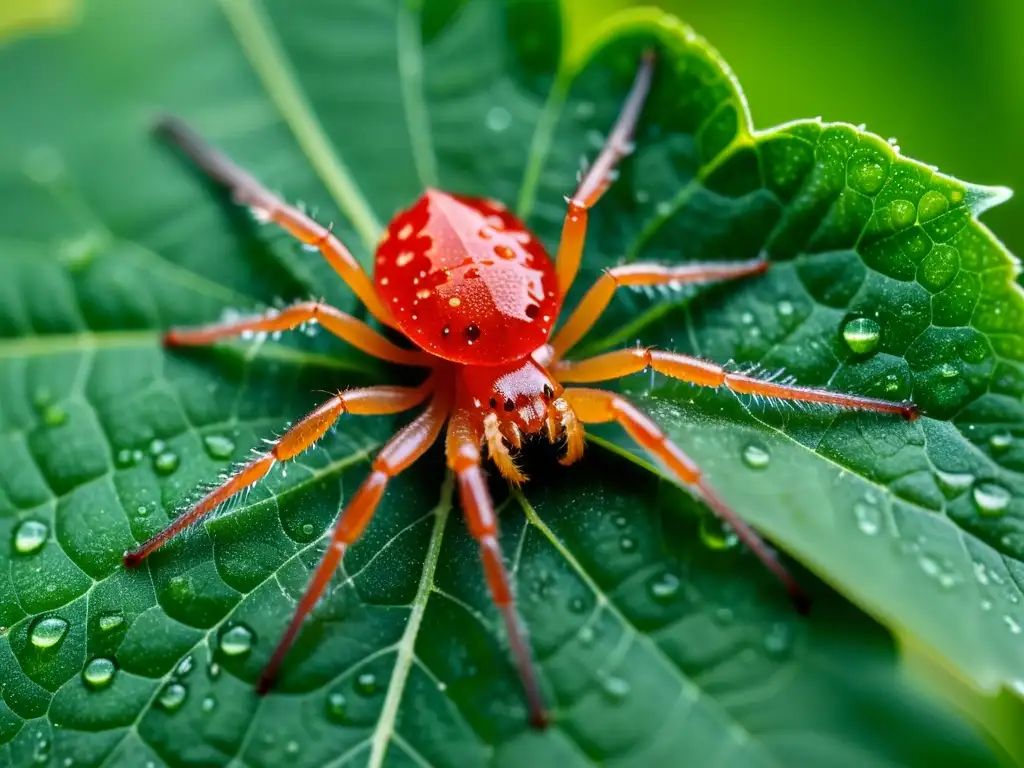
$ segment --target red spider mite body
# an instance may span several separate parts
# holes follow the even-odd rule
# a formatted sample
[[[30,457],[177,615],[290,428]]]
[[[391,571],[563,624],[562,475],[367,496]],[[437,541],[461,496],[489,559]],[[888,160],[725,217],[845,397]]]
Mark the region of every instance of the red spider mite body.
[[[564,385],[608,381],[647,369],[694,384],[762,396],[917,417],[917,406],[763,380],[682,354],[646,348],[620,349],[575,362],[563,356],[589,330],[621,286],[650,286],[754,276],[768,268],[764,259],[669,266],[640,262],[608,269],[595,283],[556,333],[552,334],[563,299],[579,271],[589,211],[609,187],[616,164],[632,150],[632,136],[653,77],[654,55],[647,54],[602,151],[586,172],[571,200],[554,262],[528,229],[498,202],[429,190],[396,217],[378,242],[373,281],[333,233],[275,196],[175,118],[162,119],[156,129],[262,221],[276,223],[306,245],[315,246],[380,323],[402,331],[416,348],[400,347],[360,320],[320,302],[304,302],[260,316],[193,329],[173,329],[164,336],[168,347],[207,344],[248,331],[284,331],[312,320],[351,345],[389,362],[428,370],[421,386],[378,386],[342,391],[292,425],[281,437],[156,534],[124,556],[125,566],[134,567],[175,535],[266,475],[277,462],[289,461],[316,443],[341,415],[378,415],[402,412],[426,403],[424,410],[390,439],[373,459],[369,474],[341,509],[325,553],[256,686],[261,694],[272,686],[303,621],[323,593],[345,553],[369,523],[390,479],[406,469],[444,433],[447,465],[455,477],[468,530],[478,545],[487,585],[505,624],[512,657],[521,680],[531,725],[543,728],[550,718],[498,542],[498,523],[482,469],[485,454],[511,484],[526,480],[514,461],[524,434],[541,434],[564,444],[563,465],[582,458],[586,423],[615,422],[708,504],[783,583],[800,609],[806,609],[806,597],[772,550],[717,494],[696,465],[651,419],[615,391]]]

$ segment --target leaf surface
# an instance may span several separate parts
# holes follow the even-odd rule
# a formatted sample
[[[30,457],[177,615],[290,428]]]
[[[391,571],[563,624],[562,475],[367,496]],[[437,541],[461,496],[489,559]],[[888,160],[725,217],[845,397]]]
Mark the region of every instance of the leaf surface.
[[[256,226],[147,134],[157,113],[177,112],[273,188],[318,210],[365,264],[386,219],[429,185],[508,200],[553,247],[581,153],[593,154],[619,107],[642,47],[656,41],[660,72],[633,158],[595,216],[581,287],[619,258],[673,261],[771,254],[776,265],[766,278],[703,292],[693,301],[625,295],[585,343],[591,351],[640,339],[718,358],[786,366],[804,382],[918,400],[933,417],[911,426],[865,417],[780,411],[641,377],[626,383],[744,515],[845,593],[912,631],[972,679],[994,686],[1020,671],[1018,560],[1016,454],[1020,309],[1009,258],[973,218],[993,193],[946,180],[849,127],[805,123],[754,135],[736,87],[715,55],[685,28],[650,14],[623,17],[577,62],[563,59],[557,6],[514,1],[182,3],[91,0],[74,30],[10,44],[0,54],[0,90],[9,95],[0,132],[0,464],[0,761],[20,765],[292,765],[665,764],[685,755],[696,763],[869,765],[996,762],[971,730],[904,686],[887,633],[812,573],[801,574],[819,605],[810,621],[795,617],[773,580],[683,492],[603,439],[576,468],[562,470],[540,449],[523,496],[493,487],[502,504],[503,542],[557,721],[544,736],[527,730],[517,682],[437,450],[397,481],[290,656],[279,689],[262,700],[251,689],[320,555],[324,533],[396,422],[349,418],[315,449],[130,573],[119,554],[156,531],[219,475],[335,388],[407,377],[318,335],[168,354],[158,347],[158,330],[316,294],[355,311],[354,300],[319,258]],[[853,313],[877,318],[882,333],[877,355],[855,357],[842,347],[841,324]],[[1007,491],[1001,516],[978,514],[979,481]]]

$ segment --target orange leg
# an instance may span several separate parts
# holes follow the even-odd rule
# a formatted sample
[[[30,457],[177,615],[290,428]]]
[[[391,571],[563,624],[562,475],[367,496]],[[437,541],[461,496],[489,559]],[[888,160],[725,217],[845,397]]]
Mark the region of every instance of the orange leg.
[[[737,262],[707,263],[669,267],[655,264],[641,263],[618,266],[607,270],[592,286],[550,343],[553,347],[556,359],[560,358],[586,334],[605,310],[619,286],[645,286],[699,283],[736,278],[761,273],[767,270],[769,264],[763,258]]]
[[[223,338],[236,336],[246,332],[272,332],[294,329],[306,322],[315,320],[331,333],[364,352],[387,361],[399,364],[429,366],[429,358],[418,350],[401,349],[361,321],[331,306],[318,302],[301,302],[278,312],[195,328],[169,330],[164,337],[164,343],[168,346],[188,346],[209,344]]]
[[[582,423],[601,423],[615,421],[642,447],[659,460],[683,483],[694,487],[717,515],[730,526],[746,545],[783,584],[799,612],[806,613],[809,608],[809,598],[779,560],[776,554],[751,527],[732,510],[703,479],[699,469],[660,429],[653,420],[620,395],[608,391],[583,388],[565,389],[564,396]]]
[[[209,176],[230,190],[236,202],[249,207],[258,218],[276,223],[304,244],[317,247],[328,262],[380,322],[394,327],[395,323],[388,309],[380,300],[370,279],[349,251],[331,232],[294,207],[288,205],[267,190],[253,177],[211,146],[182,121],[173,117],[164,117],[155,125],[155,131],[176,145]]]
[[[669,377],[712,388],[724,386],[734,392],[793,401],[816,403],[853,409],[900,415],[909,421],[915,420],[920,414],[918,406],[910,401],[896,402],[835,392],[825,389],[788,385],[760,379],[749,375],[726,372],[720,365],[678,353],[641,348],[619,350],[580,361],[560,361],[553,368],[554,375],[560,382],[585,383],[615,379],[650,368]]]
[[[371,472],[355,492],[343,510],[334,530],[328,549],[319,564],[284,634],[276,647],[257,684],[257,692],[263,694],[270,690],[276,679],[279,668],[295,639],[305,617],[310,613],[329,583],[345,552],[359,537],[372,517],[385,491],[388,481],[410,466],[436,441],[450,410],[450,388],[441,388],[425,411],[394,435],[380,451],[372,463]]]
[[[546,707],[538,680],[526,630],[516,610],[512,589],[499,545],[497,519],[481,466],[480,445],[481,433],[473,427],[469,412],[458,409],[452,416],[446,438],[447,463],[457,477],[461,503],[469,531],[478,544],[485,575],[492,597],[503,618],[512,655],[518,671],[524,691],[531,725],[539,729],[545,728],[548,722]]]
[[[274,443],[269,451],[256,457],[223,483],[206,494],[189,510],[174,520],[164,529],[134,549],[125,552],[123,562],[128,567],[137,567],[148,556],[161,547],[169,540],[238,493],[251,486],[265,476],[276,462],[292,459],[316,443],[344,412],[359,415],[379,415],[397,413],[413,407],[424,400],[432,390],[434,381],[429,380],[418,388],[382,386],[351,390],[339,394],[310,413],[294,425]]]
[[[652,51],[648,51],[644,57],[621,112],[598,157],[586,172],[569,204],[556,261],[556,270],[560,293],[564,298],[575,279],[581,259],[587,228],[588,210],[595,205],[613,181],[615,168],[621,159],[633,151],[632,137],[650,87],[655,57]]]

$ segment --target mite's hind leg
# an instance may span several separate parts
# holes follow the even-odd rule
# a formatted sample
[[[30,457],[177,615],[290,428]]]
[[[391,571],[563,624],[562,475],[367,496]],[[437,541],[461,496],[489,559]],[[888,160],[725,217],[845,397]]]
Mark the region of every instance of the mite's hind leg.
[[[221,339],[237,336],[246,332],[274,332],[294,329],[309,321],[316,321],[331,333],[364,352],[384,360],[400,364],[426,366],[430,364],[428,356],[418,350],[401,349],[363,322],[329,305],[319,302],[302,302],[281,310],[261,315],[194,328],[178,328],[168,331],[163,338],[166,346],[189,346],[209,344]]]
[[[260,182],[210,145],[181,120],[173,117],[163,117],[155,126],[156,133],[176,145],[205,173],[231,191],[236,202],[250,208],[259,218],[276,223],[304,244],[317,247],[326,260],[380,322],[392,326],[396,325],[390,312],[378,297],[373,283],[349,251],[330,231],[293,206],[288,205],[266,189]]]
[[[651,83],[654,64],[654,52],[648,51],[644,56],[633,84],[616,122],[595,162],[587,170],[569,204],[556,257],[556,271],[560,293],[563,298],[568,292],[578,272],[587,231],[588,211],[596,204],[612,182],[616,165],[632,151],[632,137]]]
[[[434,383],[429,379],[423,386],[415,388],[384,386],[350,390],[339,394],[316,409],[295,424],[273,443],[269,451],[252,460],[224,482],[206,494],[191,508],[145,542],[124,554],[124,565],[135,568],[149,555],[161,547],[169,540],[238,493],[251,486],[265,476],[276,462],[292,459],[316,443],[342,414],[377,415],[396,413],[410,409],[427,398]]]
[[[461,502],[469,532],[477,542],[485,576],[492,598],[504,621],[510,648],[523,688],[531,725],[539,729],[546,727],[548,716],[538,679],[526,629],[517,612],[513,593],[499,544],[497,518],[481,467],[480,445],[481,435],[472,425],[469,413],[458,409],[452,416],[446,438],[447,463],[457,478]]]
[[[799,612],[804,613],[809,609],[809,598],[778,558],[776,554],[753,529],[732,510],[704,480],[698,466],[678,448],[661,430],[653,420],[620,395],[602,390],[582,388],[571,388],[564,391],[563,396],[582,423],[601,423],[615,421],[645,450],[664,464],[681,483],[695,488],[715,513],[732,528],[740,539],[784,585]]]
[[[275,649],[257,684],[257,691],[262,694],[267,692],[273,685],[279,669],[295,639],[304,619],[312,610],[329,583],[345,552],[359,537],[372,517],[385,491],[388,481],[407,468],[423,454],[436,440],[448,415],[450,400],[450,393],[444,389],[439,391],[425,411],[394,435],[376,456],[371,466],[371,472],[355,492],[341,513],[327,549],[298,605],[290,623]]]
[[[720,365],[683,354],[646,348],[633,348],[614,351],[579,361],[560,361],[551,370],[561,383],[586,383],[611,380],[639,372],[649,367],[666,376],[701,386],[716,388],[723,386],[739,394],[748,394],[783,400],[809,402],[852,409],[899,415],[909,421],[915,420],[920,414],[918,406],[910,401],[897,402],[836,392],[819,388],[803,387],[763,380],[746,374],[728,373]]]

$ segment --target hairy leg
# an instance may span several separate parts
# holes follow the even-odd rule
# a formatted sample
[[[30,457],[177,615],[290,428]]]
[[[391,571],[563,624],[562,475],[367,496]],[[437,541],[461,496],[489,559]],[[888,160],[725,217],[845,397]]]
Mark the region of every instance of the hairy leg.
[[[279,669],[295,639],[304,619],[312,610],[329,583],[345,552],[359,537],[372,517],[385,491],[388,481],[410,466],[436,441],[450,410],[450,391],[443,387],[437,393],[426,410],[392,437],[376,456],[371,466],[371,472],[355,492],[343,510],[335,527],[328,549],[319,564],[286,630],[275,649],[257,684],[257,691],[262,694],[267,692],[273,685]]]
[[[251,486],[265,476],[276,462],[292,459],[313,445],[343,413],[362,415],[379,415],[395,413],[410,409],[425,399],[432,392],[433,380],[417,388],[382,386],[350,390],[339,394],[305,416],[273,443],[269,451],[258,456],[221,484],[206,494],[191,508],[145,542],[124,554],[123,563],[129,567],[135,567],[169,540],[238,493]]]
[[[551,341],[556,359],[561,357],[583,337],[597,321],[610,302],[617,288],[621,286],[646,286],[699,283],[736,278],[761,273],[767,270],[769,264],[763,258],[738,262],[704,263],[670,266],[641,263],[618,266],[607,270],[593,285]]]
[[[613,181],[615,168],[622,158],[632,152],[632,137],[651,83],[654,64],[654,54],[649,50],[644,56],[631,89],[616,123],[606,140],[605,144],[597,159],[587,170],[569,204],[556,260],[556,269],[560,293],[564,298],[577,275],[587,230],[588,210],[595,205]]]
[[[364,352],[387,361],[399,364],[429,366],[429,357],[420,350],[401,349],[363,322],[329,305],[319,302],[301,302],[281,310],[261,315],[194,328],[172,329],[165,334],[164,343],[169,346],[188,346],[210,344],[220,339],[239,335],[245,332],[270,332],[294,329],[306,322],[315,320],[329,332]]]
[[[610,380],[641,371],[649,367],[662,374],[701,386],[716,388],[723,386],[739,394],[749,394],[785,400],[824,404],[846,408],[901,415],[905,419],[913,421],[921,414],[913,402],[896,402],[835,392],[826,389],[795,386],[768,381],[744,374],[726,372],[720,365],[682,354],[645,348],[617,350],[580,361],[560,361],[551,370],[560,383],[585,383]]]
[[[642,447],[665,465],[680,482],[695,488],[716,514],[732,528],[740,539],[784,585],[798,610],[803,613],[809,609],[809,598],[779,560],[776,554],[751,527],[738,516],[704,480],[698,467],[661,430],[653,420],[620,395],[603,390],[580,388],[565,389],[563,396],[575,412],[582,423],[599,423],[615,421]]]
[[[155,132],[177,146],[205,173],[231,191],[236,202],[250,208],[256,216],[276,223],[304,244],[317,247],[332,267],[381,323],[392,326],[396,325],[388,309],[379,299],[372,282],[346,247],[326,228],[320,225],[298,209],[285,203],[269,191],[256,179],[210,145],[181,120],[173,117],[163,117],[155,126]]]
[[[514,597],[499,545],[497,518],[481,467],[480,445],[481,435],[473,426],[468,411],[456,410],[451,418],[446,439],[447,463],[456,476],[463,510],[469,531],[478,544],[486,580],[494,602],[503,618],[511,651],[524,691],[531,725],[539,729],[547,727],[548,719],[544,698],[539,684],[526,630],[516,610]]]

